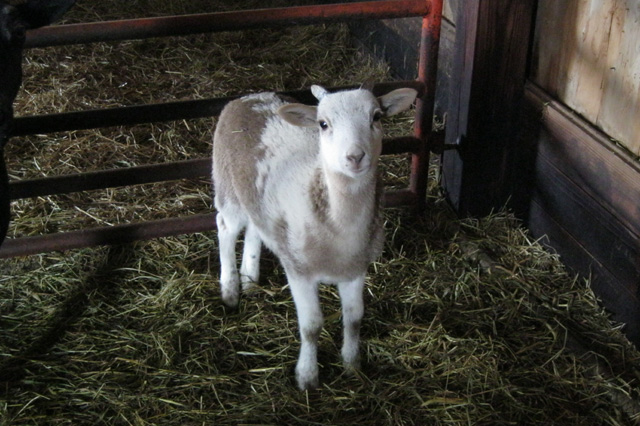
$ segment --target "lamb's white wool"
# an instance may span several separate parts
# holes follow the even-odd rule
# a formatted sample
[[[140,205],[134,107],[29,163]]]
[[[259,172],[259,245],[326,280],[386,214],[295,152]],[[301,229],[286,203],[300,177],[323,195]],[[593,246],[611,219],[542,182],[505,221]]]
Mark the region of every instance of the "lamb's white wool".
[[[377,99],[370,91],[362,89],[331,93],[319,86],[312,86],[312,92],[319,100],[318,107],[299,104],[273,93],[250,95],[229,103],[222,112],[214,136],[213,177],[220,249],[222,299],[227,306],[235,307],[239,303],[240,283],[245,290],[258,281],[260,252],[262,242],[277,255],[284,267],[297,310],[302,346],[295,371],[300,389],[312,388],[318,385],[317,342],[323,323],[318,294],[318,283],[337,284],[341,298],[344,328],[343,361],[348,370],[357,368],[360,323],[364,310],[362,296],[367,267],[380,253],[383,241],[382,225],[379,212],[380,189],[376,170],[382,142],[381,117],[395,114],[410,107],[417,95],[414,89],[398,89]],[[235,247],[238,234],[246,227],[244,250],[239,275],[237,270]]]

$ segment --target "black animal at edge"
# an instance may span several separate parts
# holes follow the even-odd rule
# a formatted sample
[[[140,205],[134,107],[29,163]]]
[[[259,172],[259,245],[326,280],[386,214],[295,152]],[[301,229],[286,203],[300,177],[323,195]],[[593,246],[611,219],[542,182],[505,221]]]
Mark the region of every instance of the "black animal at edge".
[[[10,219],[10,197],[8,176],[4,158],[4,147],[11,136],[13,119],[13,103],[20,87],[22,80],[22,54],[27,30],[41,27],[49,24],[61,18],[64,13],[74,4],[76,0],[29,0],[25,2],[13,5],[0,0],[0,245],[4,241],[7,232]]]

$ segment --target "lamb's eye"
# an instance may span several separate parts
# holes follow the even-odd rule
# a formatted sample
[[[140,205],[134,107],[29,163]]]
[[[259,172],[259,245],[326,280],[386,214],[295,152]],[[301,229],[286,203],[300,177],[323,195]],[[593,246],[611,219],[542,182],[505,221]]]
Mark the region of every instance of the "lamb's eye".
[[[318,122],[320,127],[322,130],[326,130],[329,127],[327,122],[323,120],[321,120]]]
[[[376,111],[373,116],[373,121],[375,122],[380,121],[380,120],[383,116],[383,115],[382,111]]]

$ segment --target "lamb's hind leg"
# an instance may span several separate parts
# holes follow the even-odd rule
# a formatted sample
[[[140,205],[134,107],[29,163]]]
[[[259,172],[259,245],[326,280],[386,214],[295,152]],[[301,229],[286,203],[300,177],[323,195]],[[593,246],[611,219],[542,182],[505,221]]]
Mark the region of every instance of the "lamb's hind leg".
[[[244,238],[244,245],[242,262],[240,270],[240,277],[243,291],[251,290],[257,283],[259,278],[259,267],[262,241],[259,234],[255,226],[250,221],[247,226]]]
[[[343,321],[344,333],[343,344],[341,352],[345,369],[348,373],[359,368],[359,352],[360,330],[361,322],[364,312],[363,294],[365,278],[364,275],[352,281],[340,283],[338,287],[341,300]]]
[[[216,217],[218,231],[220,262],[221,269],[220,274],[221,296],[224,304],[230,307],[237,307],[239,301],[240,289],[235,249],[237,239],[240,232],[245,224],[237,215],[231,214],[224,214],[221,210]]]

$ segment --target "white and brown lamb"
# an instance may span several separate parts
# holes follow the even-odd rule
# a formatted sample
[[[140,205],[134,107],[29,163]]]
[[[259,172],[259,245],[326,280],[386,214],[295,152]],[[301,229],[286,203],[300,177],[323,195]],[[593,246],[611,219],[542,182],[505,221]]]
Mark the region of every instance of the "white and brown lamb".
[[[378,98],[365,88],[331,93],[319,86],[312,86],[312,92],[319,102],[317,107],[300,104],[274,93],[264,93],[246,96],[229,103],[222,112],[215,131],[213,149],[213,175],[221,264],[220,279],[222,298],[226,305],[234,307],[239,303],[240,283],[245,290],[258,281],[260,252],[262,243],[276,254],[284,268],[297,311],[301,346],[296,372],[299,389],[310,389],[318,386],[317,342],[323,323],[318,291],[319,283],[336,284],[341,298],[344,333],[342,357],[345,368],[351,370],[359,367],[360,325],[364,310],[363,291],[368,265],[380,254],[383,243],[383,231],[380,210],[381,187],[379,183],[377,169],[383,135],[380,119],[408,109],[416,97],[416,91],[408,88],[398,89]],[[246,228],[240,274],[237,269],[235,246],[239,233]]]

